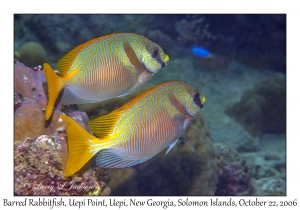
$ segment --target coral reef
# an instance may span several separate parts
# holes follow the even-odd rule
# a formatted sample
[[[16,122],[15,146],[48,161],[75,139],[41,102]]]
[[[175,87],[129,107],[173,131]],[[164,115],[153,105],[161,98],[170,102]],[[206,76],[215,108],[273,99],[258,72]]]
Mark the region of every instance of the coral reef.
[[[15,142],[23,142],[28,139],[34,139],[41,135],[48,135],[55,134],[63,129],[65,123],[59,120],[59,115],[63,113],[59,110],[55,110],[50,124],[44,121],[44,111],[46,107],[47,103],[47,99],[43,85],[45,82],[45,78],[41,67],[37,68],[30,68],[19,62],[15,59],[14,69],[15,73],[14,80],[14,106],[15,110],[14,117],[14,136]]]
[[[23,45],[20,48],[15,54],[15,57],[21,62],[28,66],[32,66],[31,67],[35,66],[40,65],[47,61],[47,56],[46,52],[44,48],[40,43],[36,42],[28,42]]]
[[[44,75],[41,67],[30,68],[15,60],[15,73],[14,106],[15,110],[14,117],[14,145],[15,149],[14,154],[14,161],[15,195],[110,195],[110,189],[107,185],[111,176],[110,170],[106,169],[101,169],[97,167],[85,168],[77,175],[68,178],[64,177],[63,173],[68,155],[65,128],[65,122],[60,119],[61,114],[66,113],[87,130],[88,117],[85,112],[76,111],[71,107],[63,107],[58,105],[51,118],[47,123],[44,119],[44,112],[47,102],[45,92],[48,90],[42,85],[45,81]]]
[[[183,137],[171,151],[166,156],[164,151],[160,153],[148,161],[133,168],[112,170],[112,179],[109,185],[112,189],[112,195],[196,195],[213,195],[216,189],[217,177],[217,167],[214,158],[213,146],[210,137],[208,130],[206,129],[201,115],[199,113],[185,133]]]
[[[176,38],[179,41],[185,43],[190,42],[193,44],[198,43],[206,39],[210,39],[215,40],[218,38],[210,32],[209,33],[208,27],[209,29],[209,23],[206,21],[204,16],[195,15],[191,15],[186,17],[175,23],[175,28],[177,32],[178,32],[180,36]]]
[[[253,195],[286,195],[286,153],[285,155],[286,147],[286,142],[282,139],[286,139],[285,135],[263,134],[260,140],[260,144],[261,150],[254,152],[247,152],[242,155],[251,163],[253,170],[252,184],[253,188]]]
[[[286,133],[286,76],[280,73],[276,73],[271,76],[268,80],[264,81],[256,86],[253,90],[246,91],[242,97],[240,102],[236,103],[225,111],[228,115],[232,117],[244,127],[248,132],[254,136],[258,136],[264,133],[274,133],[279,134]]]
[[[237,150],[239,153],[250,152],[255,152],[260,150],[261,148],[261,139],[258,137],[253,138],[249,137],[250,138],[246,138],[239,142],[237,146]]]
[[[214,143],[215,155],[215,160],[217,161],[218,169],[218,180],[217,189],[215,195],[232,195],[230,196],[237,195],[251,195],[253,189],[251,183],[251,178],[253,173],[251,165],[239,154],[232,151],[226,144],[220,143]]]
[[[110,176],[97,176],[99,173],[88,171],[80,176],[76,175],[68,178],[64,177],[63,172],[63,163],[65,164],[66,160],[66,156],[62,156],[61,154],[66,152],[67,148],[66,145],[65,138],[60,138],[59,142],[49,136],[43,135],[32,141],[27,141],[26,143],[15,146],[14,157],[15,162],[14,165],[14,171],[15,186],[14,191],[15,195],[101,195],[105,195],[109,194],[109,190],[106,184],[109,180]]]
[[[14,102],[15,110],[19,107],[26,98],[31,98],[37,101],[41,104],[41,107],[46,106],[47,102],[47,98],[46,98],[43,84],[45,83],[45,79],[44,74],[42,71],[42,67],[40,66],[32,68],[30,68],[21,63],[17,60],[14,60],[14,74],[15,72],[14,79]]]
[[[285,196],[286,194],[286,183],[283,179],[277,178],[262,178],[264,179],[255,180],[253,185],[254,187],[254,195],[275,196]]]
[[[65,123],[58,118],[62,112],[58,110],[55,110],[53,115],[51,124],[46,123],[44,119],[44,114],[42,109],[35,100],[28,97],[16,111],[14,117],[15,121],[14,126],[14,134],[15,142],[22,142],[28,139],[34,139],[40,135],[48,135],[55,134],[61,131],[64,127]]]
[[[177,56],[182,56],[184,50],[189,49],[192,45],[197,44],[206,48],[212,52],[221,55],[221,59],[216,59],[217,66],[224,62],[226,63],[227,57],[252,66],[261,70],[270,69],[283,72],[286,72],[286,51],[285,47],[286,39],[286,16],[281,14],[273,15],[215,15],[211,14],[201,15],[196,14],[156,15],[139,15],[135,14],[113,15],[40,15],[17,14],[15,17],[14,32],[15,40],[15,48],[18,49],[27,42],[34,41],[39,43],[47,49],[48,59],[55,62],[75,46],[95,37],[111,33],[123,31],[133,32],[147,35],[155,31],[156,35],[162,34],[162,40],[166,41],[166,45],[160,43],[163,48],[170,49],[168,53],[173,57],[173,52]],[[174,50],[178,44],[184,46],[178,50]],[[207,66],[215,66],[214,62],[208,62]],[[168,40],[172,41],[174,44],[170,45]],[[166,40],[163,36],[169,37]],[[226,56],[225,60],[222,56]]]

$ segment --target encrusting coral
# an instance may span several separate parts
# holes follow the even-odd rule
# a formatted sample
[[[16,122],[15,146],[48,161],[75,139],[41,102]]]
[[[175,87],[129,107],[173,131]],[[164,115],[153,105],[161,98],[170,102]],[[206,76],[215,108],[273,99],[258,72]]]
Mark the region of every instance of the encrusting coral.
[[[30,68],[15,60],[15,86],[14,93],[15,99],[14,106],[15,110],[14,119],[14,163],[15,195],[107,195],[111,192],[107,184],[110,180],[111,174],[109,169],[102,169],[93,166],[90,170],[84,169],[77,175],[70,177],[64,177],[63,173],[68,156],[65,126],[65,122],[61,120],[59,116],[65,112],[87,130],[88,117],[85,112],[75,111],[71,108],[68,108],[58,105],[49,122],[44,121],[44,112],[47,102],[43,84],[45,80],[41,67]]]
[[[41,66],[39,66],[31,68],[24,65],[24,64],[19,62],[18,60],[14,60],[14,104],[15,110],[19,108],[24,100],[27,98],[30,98],[36,100],[43,108],[43,104],[45,107],[47,103],[47,99],[45,93],[43,85],[45,82],[45,78]]]

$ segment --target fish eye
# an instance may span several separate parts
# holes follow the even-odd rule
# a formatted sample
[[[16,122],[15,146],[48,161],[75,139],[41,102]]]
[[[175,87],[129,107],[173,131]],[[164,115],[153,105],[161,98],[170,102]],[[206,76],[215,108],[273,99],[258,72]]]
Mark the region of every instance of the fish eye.
[[[159,51],[156,47],[152,52],[151,54],[152,58],[157,58],[157,57],[159,53]]]
[[[204,105],[202,103],[200,97],[200,93],[198,92],[194,95],[193,100],[200,108],[203,108]]]

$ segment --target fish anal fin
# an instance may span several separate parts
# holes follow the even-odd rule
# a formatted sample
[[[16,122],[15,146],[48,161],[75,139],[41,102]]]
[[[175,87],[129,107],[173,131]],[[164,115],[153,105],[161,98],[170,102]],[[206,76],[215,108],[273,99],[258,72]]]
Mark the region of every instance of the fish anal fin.
[[[102,149],[109,148],[109,144],[105,143],[99,139],[95,137],[90,134],[75,121],[69,117],[64,115],[60,115],[61,119],[67,122],[66,129],[68,137],[68,158],[66,166],[64,173],[67,177],[72,175],[81,169],[98,151]]]
[[[112,113],[98,117],[90,121],[89,122],[88,124],[92,132],[99,138],[103,138],[107,136],[112,133],[114,128],[117,123],[117,122],[122,114],[122,111],[114,111]]]

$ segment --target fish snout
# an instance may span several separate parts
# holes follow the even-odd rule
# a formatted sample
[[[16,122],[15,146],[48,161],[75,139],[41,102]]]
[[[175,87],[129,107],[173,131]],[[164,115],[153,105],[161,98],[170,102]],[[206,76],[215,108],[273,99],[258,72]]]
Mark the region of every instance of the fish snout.
[[[200,95],[200,108],[202,109],[204,106],[205,101],[206,103],[206,97],[204,95]]]
[[[169,61],[169,56],[165,54],[165,56],[162,60],[162,62],[160,62],[161,66],[162,67],[166,66],[168,61]]]
[[[164,57],[163,61],[166,65],[169,60],[169,56],[167,55],[165,55],[165,59]]]

